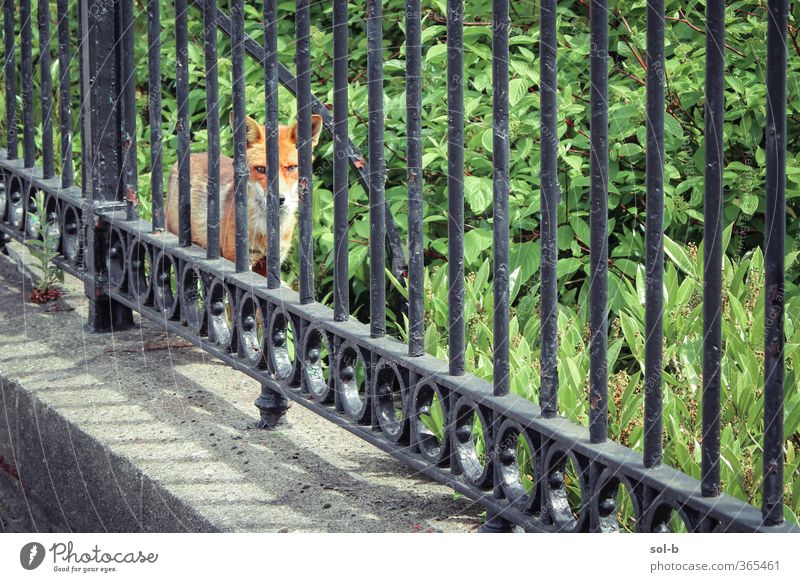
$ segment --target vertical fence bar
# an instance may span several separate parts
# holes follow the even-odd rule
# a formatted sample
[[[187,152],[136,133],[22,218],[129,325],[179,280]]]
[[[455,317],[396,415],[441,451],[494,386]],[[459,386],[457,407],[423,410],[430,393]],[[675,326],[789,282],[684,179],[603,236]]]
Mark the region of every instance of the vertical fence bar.
[[[724,2],[717,0],[706,3],[706,98],[705,121],[704,274],[704,324],[703,355],[702,436],[701,491],[704,496],[717,496],[720,492],[720,387],[722,280],[722,233],[723,229],[722,198],[724,97]]]
[[[24,166],[29,169],[35,165],[35,149],[33,115],[32,41],[31,18],[31,7],[30,0],[20,0],[20,11],[22,44],[21,63],[23,114],[23,152]]]
[[[384,177],[385,173],[384,150],[383,73],[383,46],[382,11],[381,0],[367,0],[368,72],[369,146],[368,150],[369,160],[370,245],[370,329],[371,337],[383,337],[386,331],[385,314],[386,295],[385,290],[385,206]]]
[[[540,173],[541,193],[540,201],[541,209],[541,304],[540,405],[544,418],[553,418],[558,409],[558,372],[557,368],[558,336],[557,248],[556,244],[557,230],[557,209],[560,198],[557,170],[558,154],[557,111],[557,50],[556,27],[556,0],[542,0],[540,11],[541,32],[540,41],[540,133],[541,155]]]
[[[206,121],[208,146],[207,217],[207,231],[206,235],[207,245],[206,255],[209,260],[214,260],[220,258],[220,184],[219,171],[220,145],[220,120],[219,116],[217,52],[217,0],[204,0],[203,4],[204,20],[204,48],[206,83],[206,97],[208,114]]]
[[[348,0],[334,0],[333,13],[334,59],[334,162],[333,173],[334,195],[334,320],[339,321],[347,320],[349,313],[349,270],[348,257],[349,251],[348,234],[349,206],[348,202],[349,190],[349,176],[348,145],[349,141],[348,120],[349,115],[348,104],[349,83],[348,76]]]
[[[138,218],[138,171],[136,139],[136,88],[134,34],[134,0],[123,0],[121,4],[121,41],[122,45],[121,58],[121,70],[122,140],[121,146],[123,157],[123,188],[126,205],[126,220],[134,220]]]
[[[88,3],[84,0],[79,0],[77,20],[78,40],[76,51],[79,63],[79,75],[78,79],[79,99],[78,115],[80,139],[80,182],[81,194],[83,198],[90,198],[89,188],[91,177],[90,163],[91,155],[89,147],[89,138],[88,134],[91,124],[86,118],[86,109],[89,103],[90,91],[88,80],[87,67],[90,67],[90,51],[86,48],[90,38],[89,23],[93,18],[86,14]]]
[[[15,47],[14,0],[3,0],[4,24],[4,47],[5,69],[6,109],[6,146],[8,159],[16,159],[18,155],[16,96],[16,68]]]
[[[152,226],[154,232],[163,231],[165,223],[164,208],[162,145],[161,46],[160,31],[160,0],[148,0],[147,8],[148,28],[148,88],[149,92],[148,103],[150,130],[151,192]]]
[[[493,279],[494,310],[493,319],[493,396],[505,396],[510,392],[509,361],[509,222],[508,216],[509,175],[509,124],[508,115],[509,99],[508,95],[509,73],[508,57],[509,53],[508,41],[509,11],[508,0],[492,0],[492,80],[493,134],[492,160],[493,164],[493,242],[494,250]],[[509,522],[505,520],[500,512],[489,509],[486,521],[479,531],[487,533],[512,531]],[[501,484],[503,480],[498,462],[493,467],[494,497],[503,498]],[[491,421],[491,439],[497,439],[503,416],[495,415]],[[490,443],[491,450],[500,450],[501,444]]]
[[[607,68],[608,22],[607,0],[592,0],[590,13],[591,123],[590,128],[591,132],[590,239],[590,403],[590,415],[589,426],[591,443],[605,442],[607,436],[607,343],[608,253],[607,219],[608,207],[608,108],[607,95],[608,73]]]
[[[421,49],[420,0],[406,0],[406,60],[407,155],[408,207],[409,288],[409,329],[408,352],[410,356],[420,356],[424,354],[424,277],[423,232],[422,228],[423,210],[422,196],[423,192],[421,123]]]
[[[246,121],[245,104],[244,53],[244,0],[231,0],[232,35],[231,33],[232,52],[234,151],[234,198],[235,220],[235,264],[237,273],[249,270],[249,255],[247,215],[247,183],[249,175],[246,154]]]
[[[120,76],[121,48],[119,43],[117,6],[94,10],[90,0],[79,0],[79,30],[84,36],[81,41],[81,90],[82,94],[81,139],[82,155],[86,161],[82,168],[83,192],[89,206],[87,212],[91,213],[99,206],[109,203],[118,204],[121,200],[120,176],[122,172],[120,116],[121,81]],[[85,269],[88,275],[84,280],[85,294],[88,299],[88,328],[94,332],[108,332],[127,328],[133,324],[132,310],[109,297],[105,291],[107,282],[103,267],[106,259],[109,224],[104,220],[95,221],[90,214],[85,220],[86,243],[85,248]]]
[[[465,285],[464,280],[464,252],[463,248],[464,226],[464,196],[463,93],[463,54],[462,50],[463,28],[463,0],[447,0],[447,37],[448,133],[448,268],[449,293],[448,298],[449,320],[449,372],[453,375],[462,375],[465,371],[464,336],[465,332],[464,313]]]
[[[312,233],[312,207],[313,199],[311,135],[310,16],[309,0],[297,0],[295,17],[296,31],[296,43],[297,115],[298,168],[299,220],[299,260],[300,264],[299,287],[300,302],[306,304],[314,301],[314,283]]]
[[[765,353],[763,491],[762,517],[766,525],[776,525],[783,522],[783,517],[784,363],[784,311],[785,293],[784,270],[786,217],[785,210],[786,102],[787,49],[786,45],[787,15],[787,0],[770,0],[768,6],[767,51],[766,156],[765,267]]]
[[[509,9],[508,0],[493,0],[492,32],[493,130],[493,232],[494,254],[493,287],[494,298],[493,359],[493,392],[495,396],[504,396],[510,392],[509,363],[509,219],[508,214],[509,178],[509,127],[508,110],[509,106],[508,87],[509,83],[508,46]]]
[[[178,236],[180,246],[187,247],[191,245],[192,236],[191,229],[191,196],[190,173],[190,135],[188,73],[188,45],[187,0],[175,0],[176,52],[176,85],[178,116],[176,131],[178,139],[178,202],[179,209],[178,222]]]
[[[265,105],[267,205],[266,221],[267,245],[266,270],[267,284],[272,290],[281,286],[280,276],[280,202],[279,179],[280,166],[279,149],[279,107],[278,92],[279,84],[277,34],[277,0],[263,0],[264,54],[263,66],[265,93]],[[286,397],[262,384],[260,397],[255,401],[255,406],[260,409],[261,426],[272,427],[285,414],[287,405]],[[244,90],[243,80],[240,89]],[[311,160],[308,159],[309,171]],[[237,229],[239,224],[237,216]]]
[[[645,467],[652,467],[660,464],[662,459],[662,374],[663,328],[663,273],[664,269],[663,230],[664,197],[663,188],[664,138],[664,0],[648,0],[647,13],[647,123],[646,179],[647,185],[646,220],[645,360],[644,445],[643,462]]]
[[[267,177],[268,187],[267,210],[267,277],[268,287],[274,289],[280,287],[280,234],[279,215],[280,211],[279,192],[279,151],[278,130],[279,126],[278,115],[279,111],[278,90],[277,21],[277,0],[264,0],[264,20],[265,54],[264,65],[267,144]]]
[[[42,167],[44,179],[52,179],[55,173],[52,123],[53,111],[50,43],[50,19],[49,0],[39,0],[38,7],[39,42],[39,56],[41,108],[42,126]]]
[[[74,180],[74,174],[72,154],[72,118],[70,62],[71,64],[69,12],[68,0],[58,0],[57,5],[58,28],[59,90],[60,145],[61,149],[61,170],[62,188],[72,187]]]

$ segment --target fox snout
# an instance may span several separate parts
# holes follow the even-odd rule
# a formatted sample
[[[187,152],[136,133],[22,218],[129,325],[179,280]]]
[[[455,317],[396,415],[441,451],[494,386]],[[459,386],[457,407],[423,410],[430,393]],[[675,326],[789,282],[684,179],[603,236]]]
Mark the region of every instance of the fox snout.
[[[268,205],[268,194],[265,190],[262,195],[257,195],[250,201],[255,202],[260,202],[266,209]],[[278,200],[279,206],[282,210],[286,203],[287,197],[283,191],[279,191]],[[261,191],[261,189],[258,190]]]

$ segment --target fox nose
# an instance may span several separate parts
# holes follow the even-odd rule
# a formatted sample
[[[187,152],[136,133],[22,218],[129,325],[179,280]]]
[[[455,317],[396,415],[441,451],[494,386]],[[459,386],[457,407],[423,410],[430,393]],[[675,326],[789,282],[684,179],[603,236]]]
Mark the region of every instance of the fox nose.
[[[281,206],[283,205],[285,201],[285,197],[284,195],[280,195],[279,198],[279,205]]]

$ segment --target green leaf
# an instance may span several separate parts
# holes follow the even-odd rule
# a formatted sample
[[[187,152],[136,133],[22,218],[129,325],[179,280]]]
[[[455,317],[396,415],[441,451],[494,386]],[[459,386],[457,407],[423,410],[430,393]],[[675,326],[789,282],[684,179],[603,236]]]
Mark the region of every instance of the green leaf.
[[[445,56],[447,51],[447,44],[437,44],[430,47],[427,52],[425,59],[427,64],[429,64],[440,60],[444,61]]]
[[[492,128],[488,128],[483,132],[481,142],[484,149],[487,153],[491,154],[493,151],[493,132]]]
[[[624,143],[619,145],[616,149],[618,156],[623,157],[629,157],[634,155],[641,154],[643,150],[639,144],[635,143]]]
[[[581,267],[582,263],[580,259],[572,257],[574,258],[567,258],[558,260],[557,265],[557,278],[562,278],[562,277],[571,275],[575,272]]]
[[[670,238],[664,234],[664,249],[666,253],[676,266],[686,274],[691,276],[695,276],[695,268],[691,260],[688,255],[681,246],[676,243]]]
[[[740,206],[743,213],[749,216],[754,214],[758,207],[758,197],[751,193],[746,193],[742,196]]]
[[[521,272],[521,267],[518,267],[512,271],[509,277],[509,301],[513,303],[518,293],[521,286],[520,274]]]
[[[470,207],[473,213],[478,214],[485,212],[488,207],[492,204],[493,186],[492,182],[489,178],[485,178],[474,176],[466,176],[464,180],[464,196]]]
[[[568,380],[572,388],[580,392],[583,390],[583,381],[577,365],[576,364],[573,358],[565,357],[565,362],[568,375]]]
[[[434,395],[428,413],[420,413],[419,418],[422,423],[436,438],[439,442],[443,442],[444,438],[444,410],[438,396]]]
[[[509,105],[513,107],[527,94],[529,85],[525,79],[516,78],[511,80],[509,84]]]
[[[492,245],[493,239],[493,233],[487,229],[474,229],[467,232],[464,237],[464,255],[466,263],[471,264],[475,264],[483,251],[487,249]]]
[[[391,283],[394,288],[408,301],[408,289],[400,283],[396,277],[392,274],[391,269],[385,268],[385,272],[386,276]]]

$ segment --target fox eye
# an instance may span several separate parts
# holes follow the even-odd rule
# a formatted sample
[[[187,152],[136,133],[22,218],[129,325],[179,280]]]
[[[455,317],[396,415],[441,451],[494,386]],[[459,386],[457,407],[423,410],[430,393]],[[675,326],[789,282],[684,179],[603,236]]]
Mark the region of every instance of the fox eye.
[[[297,171],[297,165],[289,165],[286,170],[287,170],[288,173],[293,173]]]
[[[258,174],[265,174],[266,172],[266,167],[264,166],[257,166],[256,165],[255,170]]]

